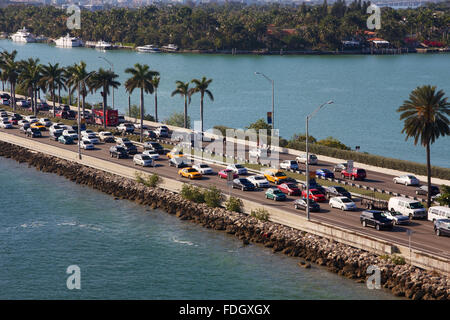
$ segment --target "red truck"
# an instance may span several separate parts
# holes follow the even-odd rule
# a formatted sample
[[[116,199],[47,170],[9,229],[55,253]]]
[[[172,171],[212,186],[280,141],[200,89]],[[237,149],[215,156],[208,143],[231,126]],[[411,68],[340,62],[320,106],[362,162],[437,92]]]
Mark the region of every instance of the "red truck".
[[[354,168],[353,168],[352,172],[348,172],[347,169],[343,169],[341,172],[341,178],[343,179],[347,178],[353,180],[364,180],[366,177],[366,172],[364,169]]]
[[[117,126],[118,124],[118,110],[106,110],[106,126]],[[95,124],[103,125],[103,110],[99,110],[95,109],[92,112],[94,119]]]

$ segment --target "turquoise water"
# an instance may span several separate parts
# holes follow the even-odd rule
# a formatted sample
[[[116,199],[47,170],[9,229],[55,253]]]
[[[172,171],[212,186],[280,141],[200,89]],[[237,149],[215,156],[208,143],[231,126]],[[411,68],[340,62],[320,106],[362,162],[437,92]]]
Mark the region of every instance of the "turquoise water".
[[[390,293],[382,290],[368,290],[364,284],[358,284],[314,266],[310,269],[303,269],[297,266],[298,259],[276,254],[261,246],[253,245],[243,247],[241,241],[224,233],[205,229],[189,222],[180,221],[176,217],[123,200],[115,201],[112,197],[86,187],[75,184],[59,176],[40,172],[9,159],[0,158],[0,284],[0,299],[395,299]],[[78,265],[81,272],[81,290],[69,290],[66,286],[67,277],[66,270],[69,265]]]
[[[335,137],[353,148],[360,145],[361,151],[425,163],[426,156],[424,147],[415,147],[411,140],[405,143],[405,136],[401,133],[402,123],[396,110],[416,87],[425,84],[435,85],[450,95],[450,54],[419,54],[374,56],[360,55],[338,56],[249,56],[178,54],[148,54],[125,50],[116,50],[101,52],[94,49],[80,48],[65,49],[43,44],[17,44],[7,40],[0,40],[0,47],[8,50],[17,49],[19,58],[38,57],[42,63],[57,62],[65,66],[84,60],[91,70],[110,67],[101,57],[108,59],[114,66],[114,71],[120,75],[120,82],[124,83],[128,76],[124,70],[138,62],[147,64],[162,74],[158,97],[160,119],[167,119],[172,112],[183,112],[184,101],[180,96],[170,97],[177,80],[187,81],[204,76],[214,79],[210,88],[214,95],[214,103],[206,99],[204,118],[206,129],[218,124],[241,128],[260,118],[265,118],[272,107],[272,97],[271,84],[261,76],[257,76],[253,73],[258,70],[275,80],[275,124],[283,137],[290,138],[294,133],[305,132],[305,117],[321,104],[330,100],[335,103],[318,112],[310,122],[310,134],[317,138]],[[450,168],[450,137],[439,138],[432,148],[432,164]],[[115,93],[115,106],[124,112],[128,106],[128,97],[123,87]],[[189,111],[192,121],[199,120],[199,97],[194,95]],[[147,112],[154,114],[153,96],[146,95]],[[88,97],[88,102],[101,102],[100,92]],[[137,90],[132,96],[132,104],[140,104]]]

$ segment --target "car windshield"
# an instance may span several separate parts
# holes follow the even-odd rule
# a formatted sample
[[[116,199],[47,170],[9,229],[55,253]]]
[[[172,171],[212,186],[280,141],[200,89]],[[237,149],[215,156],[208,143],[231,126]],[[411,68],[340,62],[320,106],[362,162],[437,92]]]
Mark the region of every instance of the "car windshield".
[[[363,169],[358,169],[356,170],[357,174],[365,174],[365,170]]]
[[[195,169],[191,168],[192,169],[187,169],[187,172],[191,173],[196,172],[197,172]]]
[[[125,152],[125,149],[121,147],[116,147],[116,150],[119,152]]]
[[[336,191],[342,193],[347,191],[342,187],[335,187],[335,189]]]
[[[350,199],[346,198],[341,198],[341,201],[344,203],[351,203],[352,201]]]
[[[254,180],[264,180],[265,178],[261,176],[256,176],[255,175]]]
[[[277,177],[283,177],[286,175],[282,172],[276,172],[274,176]]]
[[[402,214],[398,212],[391,212],[389,213],[393,216],[401,216]]]
[[[314,195],[318,195],[322,193],[318,190],[310,190],[310,193]]]
[[[292,183],[288,184],[287,183],[287,187],[292,189],[297,188],[297,185]]]
[[[243,178],[238,180],[243,184],[249,184],[250,183],[247,179]]]
[[[94,134],[88,134],[88,138],[91,139],[96,138],[96,135]]]
[[[102,134],[105,136],[110,136],[113,135],[109,132],[103,132]]]
[[[413,202],[409,204],[411,209],[418,209],[423,208],[423,205],[419,202]]]
[[[292,160],[288,162],[288,163],[292,165],[296,165],[298,163],[296,161]]]
[[[123,144],[127,147],[133,147],[134,145],[130,142],[123,142]]]
[[[141,156],[142,160],[150,160],[152,159],[148,156],[145,155]]]
[[[410,175],[406,177],[410,178],[408,179],[416,179],[414,176]]]
[[[373,215],[374,219],[379,220],[384,219],[382,218],[386,218],[386,217],[383,213],[379,212],[375,212],[377,213],[373,213]]]
[[[318,158],[314,155],[310,155],[310,159],[313,159],[314,160]]]
[[[235,168],[239,169],[244,167],[243,166],[239,164],[237,164],[236,163]]]
[[[202,164],[198,166],[201,168],[209,168],[209,166],[205,164]]]
[[[73,130],[68,130],[68,133],[70,134],[74,134],[77,133]]]

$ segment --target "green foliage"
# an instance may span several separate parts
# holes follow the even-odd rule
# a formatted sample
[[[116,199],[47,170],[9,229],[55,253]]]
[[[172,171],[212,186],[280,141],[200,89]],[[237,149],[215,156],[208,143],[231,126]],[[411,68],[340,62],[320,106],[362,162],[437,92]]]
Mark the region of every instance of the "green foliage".
[[[351,150],[351,148],[342,143],[338,140],[330,136],[325,139],[324,139],[317,141],[317,144],[333,148],[335,148],[343,150]]]
[[[443,184],[440,188],[440,196],[436,198],[436,201],[441,205],[446,206],[450,206],[450,186],[444,185]]]
[[[137,119],[140,119],[140,108],[136,105],[132,104],[129,109],[126,110],[126,116]],[[151,121],[155,121],[154,117],[153,116],[149,114],[145,114],[145,106],[144,109],[144,120]]]
[[[402,265],[406,264],[406,261],[404,257],[402,256],[397,255],[393,254],[395,255],[383,255],[379,256],[379,258],[387,261],[387,260],[391,260],[395,265]]]
[[[165,124],[180,127],[184,127],[184,115],[185,114],[176,112],[172,114],[171,114],[169,118],[166,121],[165,119]],[[189,115],[187,118],[187,128],[190,128],[191,126],[191,121]]]
[[[135,172],[135,177],[137,182],[141,184],[144,184],[145,186],[154,188],[158,186],[160,184],[161,180],[161,178],[156,174],[149,175],[145,175],[145,177],[139,172]]]
[[[203,193],[201,188],[188,184],[183,184],[182,188],[180,193],[182,197],[188,200],[193,201],[197,203],[204,203],[205,201],[204,193]]]
[[[288,146],[293,145],[298,142],[305,143],[306,143],[306,134],[294,134],[290,141],[289,139]],[[308,137],[308,142],[311,143],[317,143],[317,139],[310,135]]]
[[[231,196],[225,203],[225,207],[228,211],[241,212],[242,212],[243,203],[241,199],[239,198],[233,197]]]
[[[272,127],[263,119],[259,119],[255,122],[250,124],[246,129],[252,129],[256,130],[257,134],[260,129],[264,129],[268,130],[267,133],[270,134],[270,131]]]
[[[253,217],[254,217],[261,221],[269,221],[270,215],[268,211],[266,209],[262,208],[257,208],[259,209],[252,210],[250,215]]]
[[[209,207],[218,207],[221,205],[223,198],[221,191],[214,186],[212,186],[205,190],[204,190],[203,194],[205,202]]]

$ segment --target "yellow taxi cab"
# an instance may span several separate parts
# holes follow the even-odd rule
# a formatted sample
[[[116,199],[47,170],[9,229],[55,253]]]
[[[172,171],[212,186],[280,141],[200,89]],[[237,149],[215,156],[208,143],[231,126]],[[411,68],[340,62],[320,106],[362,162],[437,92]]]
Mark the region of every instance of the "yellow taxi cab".
[[[182,151],[180,150],[171,150],[168,154],[167,152],[167,156],[170,160],[171,159],[174,157],[183,157],[184,155]]]
[[[184,168],[179,170],[178,173],[180,176],[191,179],[200,179],[202,178],[202,174],[195,169],[191,167],[187,167],[189,168]]]
[[[33,128],[41,130],[46,130],[46,128],[42,123],[38,122],[35,122],[31,124],[30,127]]]
[[[279,184],[283,182],[287,178],[286,174],[282,171],[278,169],[267,169],[264,173],[264,177],[270,182],[277,184]]]

